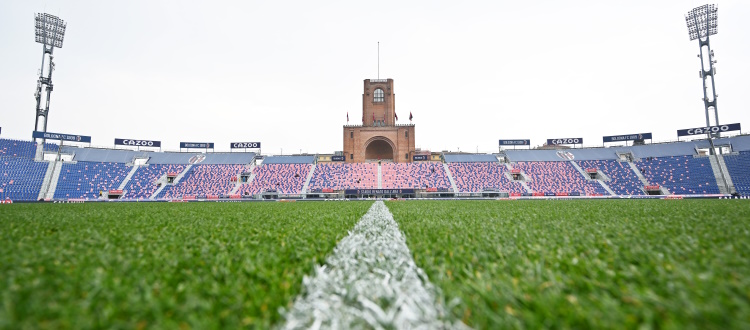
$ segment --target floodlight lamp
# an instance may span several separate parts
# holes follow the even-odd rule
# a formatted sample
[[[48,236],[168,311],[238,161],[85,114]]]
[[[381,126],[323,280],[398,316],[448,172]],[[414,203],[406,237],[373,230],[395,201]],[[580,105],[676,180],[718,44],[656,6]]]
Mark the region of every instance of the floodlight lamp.
[[[685,15],[686,24],[688,29],[690,40],[694,40],[700,38],[704,38],[708,36],[717,34],[717,16],[718,6],[714,4],[708,4],[694,8]]]
[[[37,13],[35,16],[35,40],[37,43],[41,43],[45,45],[49,45],[53,47],[62,48],[63,41],[66,27],[66,22],[56,16],[44,13]]]

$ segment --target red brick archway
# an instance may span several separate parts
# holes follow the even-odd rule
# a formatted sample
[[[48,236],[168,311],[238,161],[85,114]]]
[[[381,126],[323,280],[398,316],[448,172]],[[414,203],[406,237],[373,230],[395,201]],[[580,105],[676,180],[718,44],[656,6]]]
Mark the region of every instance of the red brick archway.
[[[365,144],[365,159],[369,161],[376,160],[387,160],[394,161],[394,154],[395,146],[391,140],[387,138],[381,136],[377,136],[368,140]]]

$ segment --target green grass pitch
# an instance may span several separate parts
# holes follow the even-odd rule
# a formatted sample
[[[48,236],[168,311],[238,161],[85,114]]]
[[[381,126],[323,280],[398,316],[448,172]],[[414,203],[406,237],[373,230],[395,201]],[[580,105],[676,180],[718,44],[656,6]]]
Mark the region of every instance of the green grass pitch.
[[[450,308],[453,316],[476,328],[750,328],[750,203],[738,200],[593,200],[585,201],[404,201],[386,202],[405,236],[416,262],[450,301],[459,302]],[[322,262],[370,206],[371,202],[302,202],[293,203],[127,203],[4,205],[0,207],[0,328],[16,329],[149,328],[268,328],[282,321],[278,309],[289,307],[301,288],[302,277]]]
[[[750,329],[750,203],[739,200],[609,200],[568,201],[552,200],[503,202],[483,201],[443,202],[437,201],[393,202],[386,203],[405,234],[416,263],[425,270],[433,283],[442,288],[446,299],[460,298],[463,302],[452,310],[454,316],[477,328],[645,328]]]

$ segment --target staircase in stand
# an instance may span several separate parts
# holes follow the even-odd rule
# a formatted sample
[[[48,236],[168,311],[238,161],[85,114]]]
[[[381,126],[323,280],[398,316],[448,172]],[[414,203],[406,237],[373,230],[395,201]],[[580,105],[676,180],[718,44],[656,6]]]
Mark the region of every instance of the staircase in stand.
[[[450,171],[448,166],[447,163],[444,163],[442,164],[450,182],[452,190],[454,193],[458,193],[459,192],[456,185],[453,177],[451,171]]]
[[[723,157],[720,155],[710,155],[708,157],[717,185],[719,189],[720,193],[725,194],[731,193],[730,189],[731,181],[731,177],[729,176],[725,166],[722,168],[720,163],[716,160],[719,158],[723,164]]]
[[[517,181],[513,180],[513,179],[510,172],[513,168],[511,164],[512,163],[505,163],[505,165],[508,170],[509,171],[505,173],[507,178],[511,181],[517,182],[520,183],[527,193],[533,193],[533,190],[527,185],[525,181]],[[529,178],[523,173],[520,174],[527,180],[529,180]]]
[[[127,185],[127,184],[131,179],[139,167],[141,165],[133,165],[131,170],[122,182],[118,187],[117,189],[119,190],[123,190]]]
[[[381,170],[382,168],[380,163],[378,163],[377,177],[378,179],[378,189],[382,189],[382,172]]]
[[[56,189],[57,184],[61,173],[63,162],[58,160],[53,163],[53,171],[45,191],[44,199],[53,199]]]
[[[306,194],[312,177],[315,170],[317,164],[312,164],[312,166],[307,176],[304,184],[301,191],[301,194]]]
[[[54,163],[56,162],[48,162],[47,169],[45,173],[45,175],[42,182],[43,182],[38,195],[37,200],[45,198],[47,190],[51,181],[53,173],[55,168]]]
[[[166,187],[171,184],[167,184],[167,173],[165,173],[163,177],[158,180],[157,183],[162,183],[160,187],[149,197],[150,200],[154,200],[159,194],[162,190],[166,188]],[[192,167],[194,165],[190,164],[176,177],[171,185],[177,185],[180,181]]]

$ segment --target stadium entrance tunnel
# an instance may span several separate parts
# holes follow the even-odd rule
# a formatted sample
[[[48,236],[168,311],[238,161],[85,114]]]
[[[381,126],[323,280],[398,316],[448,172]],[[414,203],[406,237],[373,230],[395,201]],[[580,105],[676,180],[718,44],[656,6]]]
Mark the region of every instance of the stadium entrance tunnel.
[[[388,139],[384,137],[374,137],[367,143],[365,151],[365,159],[370,160],[393,160],[394,156],[394,146],[392,142]]]

